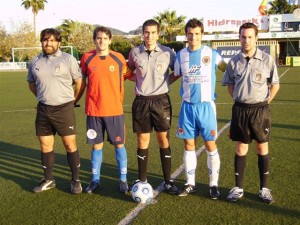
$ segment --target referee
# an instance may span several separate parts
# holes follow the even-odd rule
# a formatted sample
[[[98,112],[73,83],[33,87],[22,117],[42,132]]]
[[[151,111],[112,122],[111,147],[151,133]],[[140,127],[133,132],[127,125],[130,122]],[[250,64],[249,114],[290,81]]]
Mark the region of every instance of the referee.
[[[150,139],[150,134],[154,128],[156,133],[156,137],[159,147],[163,173],[164,177],[164,190],[171,194],[176,194],[178,190],[171,178],[171,151],[169,143],[169,131],[171,126],[172,108],[168,94],[169,90],[169,69],[174,70],[175,52],[169,48],[158,43],[160,31],[160,25],[154,20],[150,19],[143,23],[143,44],[132,49],[129,55],[128,64],[132,71],[135,71],[135,80],[136,84],[135,89],[136,97],[133,103],[132,108],[133,131],[137,134],[137,138],[138,146],[137,153],[139,180],[143,182],[147,182],[148,150]]]
[[[29,65],[27,79],[30,91],[37,97],[38,102],[36,120],[35,119],[36,132],[41,148],[41,158],[44,175],[39,185],[32,190],[36,193],[41,192],[54,188],[56,185],[53,175],[53,170],[55,158],[54,151],[54,142],[56,133],[60,136],[65,148],[69,165],[72,173],[71,184],[71,193],[78,194],[82,192],[81,184],[79,180],[80,160],[79,152],[77,148],[76,139],[76,124],[75,120],[74,107],[80,98],[84,90],[82,86],[82,75],[80,71],[79,66],[75,58],[69,54],[63,52],[59,49],[62,40],[60,32],[51,28],[47,28],[42,31],[40,37],[42,48],[42,53],[35,57]],[[72,85],[75,84],[75,93]]]
[[[222,82],[223,85],[228,85],[229,94],[234,98],[234,104],[232,110],[232,117],[230,131],[230,138],[236,142],[236,149],[234,163],[235,177],[236,185],[229,193],[227,199],[232,202],[236,201],[244,195],[243,187],[244,173],[246,165],[246,155],[248,151],[248,146],[254,138],[256,142],[256,151],[258,158],[258,163],[260,182],[259,196],[263,202],[270,204],[274,202],[273,198],[270,191],[267,187],[267,183],[269,172],[269,154],[268,145],[271,128],[270,102],[272,101],[279,89],[279,81],[276,64],[271,56],[255,46],[258,39],[258,29],[254,23],[244,23],[239,30],[239,37],[242,48],[240,52],[229,61]]]

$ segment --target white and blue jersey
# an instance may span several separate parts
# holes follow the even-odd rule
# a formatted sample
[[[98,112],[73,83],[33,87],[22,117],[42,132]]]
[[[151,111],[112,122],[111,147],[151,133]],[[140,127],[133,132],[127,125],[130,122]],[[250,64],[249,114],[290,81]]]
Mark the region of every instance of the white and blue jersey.
[[[183,101],[186,101],[192,103],[208,102],[214,100],[215,100],[216,70],[218,64],[222,61],[222,57],[220,55],[216,50],[212,49],[208,46],[202,45],[201,48],[195,51],[190,51],[189,48],[185,48],[178,52],[176,56],[176,60],[174,68],[174,76],[182,76],[182,80],[180,92]]]
[[[216,109],[214,101],[216,97],[215,93],[216,77],[216,69],[223,59],[217,51],[207,46],[202,45],[201,48],[195,51],[191,51],[189,48],[185,48],[178,52],[176,56],[176,61],[174,67],[174,76],[182,76],[180,92],[182,99],[182,103],[179,118],[177,132],[177,137],[184,139],[193,139],[201,134],[204,141],[214,141],[217,137],[217,128]]]

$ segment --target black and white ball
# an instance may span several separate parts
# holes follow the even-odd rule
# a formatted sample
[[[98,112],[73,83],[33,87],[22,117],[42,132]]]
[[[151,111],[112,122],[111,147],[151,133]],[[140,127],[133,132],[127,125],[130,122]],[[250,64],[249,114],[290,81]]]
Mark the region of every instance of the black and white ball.
[[[138,203],[149,204],[152,202],[153,198],[153,190],[152,186],[148,183],[144,182],[137,182],[132,188],[132,197],[134,201]]]

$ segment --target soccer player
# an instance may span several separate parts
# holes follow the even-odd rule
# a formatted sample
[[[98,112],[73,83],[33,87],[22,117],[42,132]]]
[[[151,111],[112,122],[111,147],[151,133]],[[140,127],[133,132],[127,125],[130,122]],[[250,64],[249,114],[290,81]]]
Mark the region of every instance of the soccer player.
[[[160,34],[160,24],[151,19],[144,22],[142,27],[143,33],[143,44],[132,49],[129,55],[128,64],[135,73],[135,83],[136,81],[135,92],[136,96],[133,103],[132,108],[133,132],[137,134],[137,153],[139,180],[143,182],[147,182],[147,170],[149,155],[149,150],[150,134],[154,128],[156,133],[156,137],[159,147],[161,161],[164,180],[164,190],[171,194],[176,194],[178,190],[171,178],[171,152],[169,140],[169,131],[171,126],[172,108],[168,94],[169,90],[169,69],[173,70],[175,54],[169,47],[164,46],[157,42]]]
[[[29,64],[27,79],[30,91],[37,97],[38,102],[36,119],[35,123],[36,129],[36,134],[40,143],[41,149],[41,159],[44,172],[44,176],[39,186],[35,187],[32,191],[36,193],[45,191],[55,187],[56,185],[53,175],[54,160],[55,158],[54,149],[55,134],[57,133],[61,138],[67,153],[67,158],[72,174],[71,189],[71,193],[78,194],[82,192],[81,184],[79,179],[80,161],[79,153],[76,142],[76,124],[74,110],[74,106],[80,98],[84,90],[82,83],[82,76],[77,62],[75,58],[69,54],[63,52],[59,49],[62,40],[60,32],[52,28],[47,28],[42,31],[40,37],[42,48],[42,53],[35,57]],[[72,84],[75,83],[75,93]]]
[[[218,182],[220,166],[220,159],[216,143],[217,133],[217,125],[215,99],[216,67],[225,72],[226,64],[217,51],[201,43],[204,30],[203,24],[198,20],[194,18],[188,21],[185,27],[185,33],[187,38],[188,46],[177,53],[174,72],[174,77],[170,78],[172,82],[182,76],[181,83],[180,94],[182,98],[182,103],[179,118],[177,132],[177,137],[184,139],[184,154],[183,159],[185,167],[186,183],[180,191],[178,196],[186,196],[190,193],[196,191],[195,180],[195,176],[197,164],[196,147],[196,139],[200,134],[203,139],[205,144],[207,156],[207,164],[210,178],[209,189],[210,195],[212,199],[218,199],[220,195],[218,188]]]
[[[108,141],[114,146],[119,175],[119,190],[124,193],[128,192],[127,173],[127,153],[124,145],[125,141],[125,128],[123,110],[124,84],[124,80],[133,75],[126,63],[125,58],[119,53],[109,49],[112,37],[111,31],[105,27],[96,27],[93,33],[93,37],[95,49],[84,54],[81,60],[81,66],[84,77],[84,84],[86,78],[88,81],[86,95],[85,111],[87,115],[87,143],[92,144],[93,148],[91,154],[92,179],[89,185],[85,190],[86,193],[92,193],[96,191],[100,185],[100,172],[102,163],[104,135],[106,131],[108,137]]]
[[[235,187],[230,192],[227,199],[233,203],[243,196],[243,186],[244,172],[246,165],[246,155],[248,151],[248,146],[254,138],[256,141],[256,150],[258,158],[258,164],[260,180],[260,184],[259,197],[265,202],[270,204],[274,201],[270,191],[267,187],[267,181],[269,173],[269,163],[268,144],[271,126],[270,109],[269,105],[279,89],[279,81],[276,64],[270,55],[262,51],[255,46],[258,39],[258,30],[255,24],[251,23],[244,23],[239,30],[239,37],[242,48],[240,52],[229,61],[222,82],[223,85],[228,85],[228,89],[229,93],[234,100],[234,104],[232,110],[232,117],[230,129],[230,138],[236,142],[236,146],[234,163],[235,177]]]

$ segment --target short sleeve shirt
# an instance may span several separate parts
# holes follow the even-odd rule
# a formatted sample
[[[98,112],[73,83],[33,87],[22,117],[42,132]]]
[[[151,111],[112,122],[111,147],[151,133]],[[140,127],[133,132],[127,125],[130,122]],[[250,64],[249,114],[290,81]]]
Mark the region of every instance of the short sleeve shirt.
[[[247,58],[241,51],[228,62],[226,70],[222,81],[222,85],[234,85],[234,89],[233,96],[235,102],[239,102],[249,104],[254,104],[264,102],[268,100],[269,96],[269,86],[275,84],[279,84],[279,79],[277,69],[275,62],[271,56],[257,48],[256,52],[252,58]]]
[[[96,116],[101,117],[122,115],[123,113],[124,82],[126,78],[131,76],[131,72],[129,68],[123,55],[117,52],[110,50],[108,55],[104,57],[97,56],[95,50],[89,52],[85,53],[81,59],[81,66],[84,77],[88,78],[88,83],[86,91],[86,96],[85,111],[87,115],[92,116]]]
[[[215,93],[216,77],[216,71],[217,67],[223,59],[217,51],[207,46],[202,45],[200,49],[192,51],[187,47],[179,51],[176,56],[176,60],[174,68],[174,76],[182,76],[181,83],[180,94],[183,100],[187,102],[193,103],[197,103],[213,101],[216,97]]]
[[[44,104],[54,106],[63,104],[74,100],[74,92],[72,84],[74,80],[82,79],[82,75],[78,64],[75,58],[71,55],[58,50],[55,54],[51,55],[45,55],[41,53],[30,62],[28,69],[27,81],[36,83],[37,90],[37,97],[38,101]]]
[[[168,93],[169,91],[169,76],[170,70],[168,69],[174,70],[175,52],[170,48],[157,43],[157,44],[154,50],[150,52],[148,52],[144,45],[139,46],[132,49],[129,55],[128,64],[131,69],[135,72],[136,85],[135,90],[136,95],[150,96]]]

